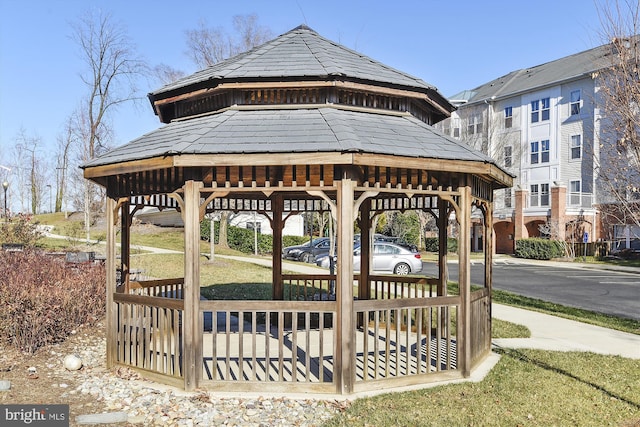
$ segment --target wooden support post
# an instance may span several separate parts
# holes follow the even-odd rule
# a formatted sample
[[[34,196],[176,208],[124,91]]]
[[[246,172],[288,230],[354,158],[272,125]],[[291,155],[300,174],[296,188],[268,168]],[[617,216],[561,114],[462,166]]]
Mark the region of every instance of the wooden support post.
[[[336,288],[337,315],[336,342],[337,347],[335,351],[336,359],[335,370],[337,393],[342,394],[349,394],[353,392],[355,381],[355,365],[354,342],[355,337],[353,303],[353,230],[354,182],[351,178],[348,171],[343,171],[341,180],[337,182],[337,252],[338,258]]]
[[[485,287],[491,290],[492,288],[492,273],[493,267],[492,265],[495,246],[495,239],[493,227],[493,203],[489,202],[486,202],[486,208],[484,214],[485,215],[484,222],[485,226],[484,233],[484,242],[485,264]]]
[[[121,204],[120,214],[121,218],[121,281],[124,289],[124,293],[128,294],[130,291],[130,272],[131,268],[130,263],[130,232],[131,218],[130,203],[130,199]]]
[[[447,262],[448,246],[448,209],[449,205],[447,200],[439,198],[438,201],[438,220],[437,218],[439,251],[438,260],[438,281],[437,296],[446,296],[447,292],[448,272]]]
[[[470,285],[471,280],[470,274],[471,204],[471,187],[460,187],[459,217],[459,240],[458,244],[459,262],[459,290],[461,301],[458,317],[459,333],[457,347],[457,354],[459,366],[462,374],[465,378],[470,376],[471,358],[471,334]]]
[[[117,201],[107,196],[106,201],[106,219],[107,223],[106,246],[106,345],[106,363],[107,369],[111,369],[115,364],[117,357],[117,324],[118,320],[117,313],[117,306],[115,305],[113,296],[116,291],[116,237]]]
[[[200,339],[202,330],[199,308],[200,292],[200,275],[199,252],[200,232],[199,221],[200,183],[190,180],[185,182],[184,191],[184,210],[183,214],[184,228],[184,300],[183,331],[184,343],[183,356],[184,389],[191,392],[197,387],[200,380],[198,372],[202,375],[202,343]]]
[[[359,299],[371,299],[371,286],[369,282],[371,253],[371,229],[372,223],[370,215],[371,211],[371,204],[370,200],[366,200],[361,204],[360,213],[361,250],[360,265],[360,274],[358,296]]]
[[[284,286],[282,278],[282,234],[284,226],[283,216],[284,208],[284,202],[282,194],[274,194],[272,201],[273,218],[272,223],[273,235],[273,240],[272,273],[272,300],[284,300]]]
[[[473,327],[476,331],[480,327],[485,327],[489,334],[486,334],[486,348],[491,349],[492,311],[492,283],[493,261],[493,255],[495,247],[494,241],[493,218],[493,203],[486,201],[485,218],[484,243],[485,257],[485,288],[487,288],[489,292],[488,311],[488,324],[484,326]]]
[[[369,300],[371,297],[370,268],[371,236],[371,204],[370,200],[365,200],[360,206],[360,216],[359,220],[360,236],[360,273],[358,277],[358,299],[363,300]],[[368,320],[360,313],[356,319],[357,323],[356,327],[366,329]]]

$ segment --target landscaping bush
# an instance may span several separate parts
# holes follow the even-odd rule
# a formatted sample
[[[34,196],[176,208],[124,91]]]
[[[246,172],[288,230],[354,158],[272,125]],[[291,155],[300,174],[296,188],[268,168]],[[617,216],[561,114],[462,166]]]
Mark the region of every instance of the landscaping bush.
[[[200,239],[206,241],[210,241],[210,226],[211,222],[208,218],[200,222]],[[214,221],[214,243],[219,243],[219,221]]]
[[[429,238],[425,238],[425,251],[430,252],[439,252],[439,238],[435,237],[431,237]],[[447,248],[448,252],[455,253],[458,249],[458,242],[456,238],[447,238]]]
[[[230,248],[246,253],[254,253],[254,230],[237,227],[228,227],[228,243]],[[258,242],[258,254],[268,254],[272,252],[272,236],[258,233],[257,238]]]
[[[516,241],[515,255],[520,258],[544,260],[549,260],[553,258],[562,257],[565,253],[563,244],[561,241],[537,238],[528,238],[526,239],[521,239]]]
[[[64,341],[72,331],[83,325],[93,325],[104,316],[106,299],[105,282],[105,268],[101,265],[81,265],[67,266],[64,259],[56,258],[35,250],[26,250],[22,252],[0,252],[0,342],[26,352],[31,353],[44,346]]]
[[[245,253],[254,254],[254,231],[252,230],[233,226],[229,226],[227,240],[230,248]],[[273,243],[272,235],[258,233],[258,254],[271,254]],[[306,243],[310,240],[308,236],[293,236],[285,235],[283,238],[283,247],[297,245]],[[210,220],[205,220],[200,223],[200,235],[202,240],[209,241],[210,235]],[[215,243],[219,243],[219,223],[217,220],[214,224],[214,235]]]
[[[26,247],[34,247],[38,241],[38,240],[42,238],[42,233],[37,228],[37,224],[32,221],[32,217],[29,215],[20,214],[13,217],[10,222],[3,221],[0,225],[0,243],[9,243],[22,244]]]

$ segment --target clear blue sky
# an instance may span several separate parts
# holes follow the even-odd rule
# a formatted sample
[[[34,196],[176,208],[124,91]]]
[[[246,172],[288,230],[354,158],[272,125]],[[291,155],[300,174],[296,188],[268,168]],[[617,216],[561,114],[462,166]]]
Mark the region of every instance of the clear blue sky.
[[[108,12],[123,25],[142,56],[153,66],[162,63],[190,72],[196,71],[185,55],[185,30],[197,28],[198,19],[205,18],[209,26],[223,26],[231,32],[232,16],[240,14],[258,14],[260,24],[270,28],[276,36],[305,23],[323,36],[435,85],[446,96],[471,88],[516,69],[536,65],[601,44],[597,33],[600,25],[594,0],[538,0],[534,1],[464,0],[419,0],[405,1],[343,0],[293,0],[175,1],[153,0],[0,0],[0,161],[5,161],[20,129],[24,128],[28,136],[39,136],[46,147],[53,147],[66,119],[76,108],[85,88],[78,77],[84,66],[79,57],[77,47],[70,38],[70,24],[88,9],[101,9]],[[115,145],[121,145],[160,126],[147,101],[135,107],[122,108],[114,118]],[[142,87],[142,96],[158,87]]]

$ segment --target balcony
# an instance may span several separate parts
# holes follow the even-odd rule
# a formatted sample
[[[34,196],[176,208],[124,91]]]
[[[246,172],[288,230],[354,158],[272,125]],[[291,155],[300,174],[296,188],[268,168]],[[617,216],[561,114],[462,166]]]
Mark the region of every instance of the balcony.
[[[588,208],[592,208],[593,202],[593,194],[591,193],[571,192],[573,193],[567,193],[567,206],[573,207]]]

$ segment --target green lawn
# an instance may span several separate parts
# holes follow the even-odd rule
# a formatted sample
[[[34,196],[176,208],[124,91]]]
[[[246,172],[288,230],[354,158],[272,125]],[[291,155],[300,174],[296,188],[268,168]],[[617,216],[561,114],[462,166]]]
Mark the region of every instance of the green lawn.
[[[357,399],[345,412],[328,422],[326,426],[576,426],[637,426],[640,421],[640,361],[588,353],[566,353],[532,350],[501,350],[501,360],[482,382],[447,385],[416,391],[380,395],[374,397]]]

